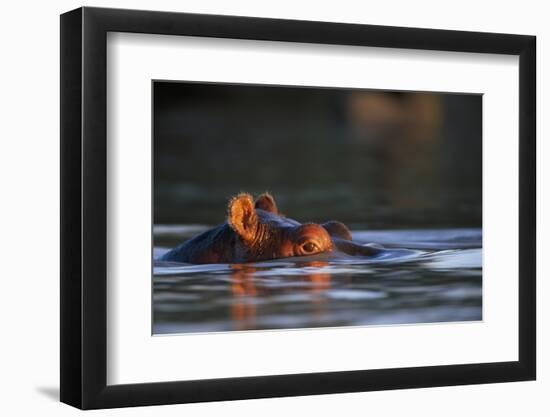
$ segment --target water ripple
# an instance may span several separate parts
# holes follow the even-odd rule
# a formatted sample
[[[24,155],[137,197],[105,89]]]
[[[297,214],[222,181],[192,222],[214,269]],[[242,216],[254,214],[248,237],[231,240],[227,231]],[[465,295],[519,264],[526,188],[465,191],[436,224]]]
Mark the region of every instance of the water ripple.
[[[380,243],[386,248],[378,255],[373,257],[350,256],[338,253],[329,253],[306,257],[290,258],[244,264],[219,264],[199,265],[154,261],[154,333],[216,332],[220,331],[391,324],[481,320],[482,290],[482,264],[481,229],[447,229],[442,230],[392,231],[354,231],[354,239],[363,243]],[[155,229],[155,241],[162,243],[162,236],[175,236],[187,234],[203,226],[170,226]],[[159,245],[153,252],[156,258],[168,249]]]

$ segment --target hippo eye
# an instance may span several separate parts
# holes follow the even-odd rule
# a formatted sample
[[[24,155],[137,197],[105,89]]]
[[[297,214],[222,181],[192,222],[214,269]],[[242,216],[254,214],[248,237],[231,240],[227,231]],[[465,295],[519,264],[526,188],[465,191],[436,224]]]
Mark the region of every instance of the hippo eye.
[[[313,252],[317,250],[317,246],[312,242],[306,242],[302,247],[302,250],[303,248],[304,252],[309,253]]]

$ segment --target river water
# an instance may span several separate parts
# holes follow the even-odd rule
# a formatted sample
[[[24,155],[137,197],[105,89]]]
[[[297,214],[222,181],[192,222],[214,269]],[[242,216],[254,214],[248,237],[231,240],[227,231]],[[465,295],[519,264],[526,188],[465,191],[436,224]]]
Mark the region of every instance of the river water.
[[[419,230],[401,230],[353,231],[354,242],[382,244],[385,249],[381,254],[371,258],[334,253],[245,264],[221,264],[199,265],[154,261],[153,292],[153,334],[161,334],[329,327],[470,321],[482,320],[482,229],[423,229]],[[204,230],[204,226],[190,225],[156,225],[154,229],[155,259],[176,244]]]

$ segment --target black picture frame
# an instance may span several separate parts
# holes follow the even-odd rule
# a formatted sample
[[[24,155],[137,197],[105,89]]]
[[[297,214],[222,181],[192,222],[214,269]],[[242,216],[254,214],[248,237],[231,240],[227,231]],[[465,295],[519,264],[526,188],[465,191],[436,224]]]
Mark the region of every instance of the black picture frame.
[[[88,409],[288,396],[532,380],[536,378],[536,204],[536,148],[535,144],[536,72],[536,38],[532,36],[289,20],[83,7],[61,15],[61,309],[61,401],[79,408]],[[107,237],[106,110],[106,42],[108,32],[122,32],[347,45],[517,55],[519,62],[519,361],[505,362],[265,376],[119,385],[107,385],[106,242]]]

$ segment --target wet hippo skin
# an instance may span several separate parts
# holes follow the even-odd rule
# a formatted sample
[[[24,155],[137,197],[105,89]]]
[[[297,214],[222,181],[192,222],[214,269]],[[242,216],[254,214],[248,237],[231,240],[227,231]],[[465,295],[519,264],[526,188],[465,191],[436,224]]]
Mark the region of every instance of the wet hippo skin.
[[[302,224],[281,214],[278,209],[273,197],[267,193],[262,194],[254,201],[250,194],[242,193],[231,199],[228,205],[226,222],[200,234],[182,243],[162,256],[159,260],[199,264],[212,263],[242,263],[298,256],[308,256],[326,252],[339,251],[351,255],[373,256],[381,250],[371,246],[364,246],[353,242],[351,232],[342,222],[330,221],[322,224],[308,223]]]

